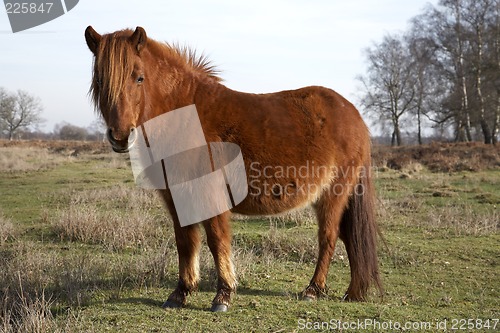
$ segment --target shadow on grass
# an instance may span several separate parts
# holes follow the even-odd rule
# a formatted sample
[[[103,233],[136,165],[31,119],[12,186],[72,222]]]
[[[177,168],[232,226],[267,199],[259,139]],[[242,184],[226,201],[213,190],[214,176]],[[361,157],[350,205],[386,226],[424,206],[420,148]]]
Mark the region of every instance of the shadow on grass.
[[[288,294],[287,292],[283,292],[242,287],[237,289],[237,292],[233,299],[233,304],[238,304],[238,295],[255,296],[264,296],[280,298],[293,296],[293,297],[300,301],[298,297],[299,293]],[[168,297],[166,294],[163,300],[143,297],[127,297],[110,299],[105,302],[112,304],[139,304],[154,308],[160,309]],[[206,306],[198,306],[189,301],[189,300],[197,297],[196,293],[189,296],[188,304],[182,308],[185,309],[206,312],[210,312],[210,308],[211,304],[207,304]],[[197,291],[205,293],[209,293],[213,292],[214,297],[216,293],[215,288],[201,288]],[[175,311],[178,309],[165,309],[166,312]]]
[[[280,291],[257,289],[245,287],[239,287],[237,290],[237,294],[245,295],[250,296],[260,296],[281,297],[286,297],[290,295],[294,295],[297,293],[290,293],[286,291]]]
[[[119,303],[126,304],[140,304],[152,307],[159,308],[162,306],[163,302],[157,299],[148,298],[142,297],[124,297],[126,298],[121,298],[110,300],[109,303],[115,304]]]

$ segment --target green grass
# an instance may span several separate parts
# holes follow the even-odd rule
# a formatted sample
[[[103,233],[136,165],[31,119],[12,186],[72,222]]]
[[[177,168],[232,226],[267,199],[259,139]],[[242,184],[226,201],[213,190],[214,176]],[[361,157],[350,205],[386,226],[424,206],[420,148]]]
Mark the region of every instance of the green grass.
[[[382,322],[432,322],[447,320],[450,331],[452,319],[499,319],[500,306],[499,279],[500,236],[498,232],[499,224],[500,170],[439,174],[422,170],[402,179],[399,172],[390,170],[375,173],[379,202],[378,216],[387,245],[380,247],[381,272],[386,292],[381,300],[373,290],[368,301],[363,303],[344,303],[341,298],[349,282],[349,266],[343,245],[339,243],[330,269],[328,298],[311,303],[300,302],[299,296],[314,272],[316,251],[316,228],[310,211],[274,218],[236,218],[233,224],[235,261],[239,282],[238,292],[228,313],[216,314],[209,312],[210,303],[215,294],[216,277],[211,257],[205,245],[201,254],[201,282],[199,291],[190,296],[188,308],[163,310],[160,306],[177,283],[177,262],[172,230],[167,215],[158,199],[152,194],[135,188],[125,157],[116,155],[86,155],[51,163],[40,169],[23,167],[18,170],[0,169],[0,239],[5,239],[0,244],[0,332],[11,332],[16,324],[20,331],[65,332],[301,332],[300,323],[367,320]],[[143,214],[153,226],[137,225],[139,235],[114,233],[106,225],[112,217]],[[69,216],[75,218],[80,213],[103,223],[103,228],[96,228],[82,219],[84,230],[70,235],[60,223]],[[125,239],[109,247],[108,236]],[[16,158],[23,159],[23,153],[16,152]],[[325,326],[314,331],[329,331]],[[384,331],[371,328],[366,331]]]

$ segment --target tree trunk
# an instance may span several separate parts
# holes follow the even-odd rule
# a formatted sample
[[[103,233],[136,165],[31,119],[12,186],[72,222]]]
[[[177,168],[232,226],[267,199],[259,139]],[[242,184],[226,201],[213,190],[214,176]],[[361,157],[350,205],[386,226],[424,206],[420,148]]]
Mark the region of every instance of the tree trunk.
[[[418,144],[421,145],[422,145],[422,138],[421,121],[421,111],[419,106],[417,112],[418,130]]]
[[[484,144],[491,144],[492,142],[491,132],[488,124],[486,120],[485,113],[484,100],[482,92],[482,83],[481,76],[482,74],[483,52],[482,50],[483,46],[482,29],[479,25],[476,27],[478,43],[477,46],[476,81],[476,91],[478,96],[480,117],[480,123],[484,138]]]
[[[399,125],[399,119],[396,119],[395,123],[394,124],[394,132],[396,140],[397,147],[398,146],[400,146],[402,144],[401,139],[401,133]]]
[[[417,115],[418,135],[417,133],[418,139],[418,144],[422,146],[422,118],[421,120],[422,112],[423,97],[424,91],[424,84],[423,82],[424,80],[422,76],[422,72],[420,72],[418,77],[419,83],[419,92],[417,106]]]
[[[464,116],[465,120],[463,124],[463,125],[465,129],[466,139],[465,141],[469,142],[472,141],[471,130],[471,123],[469,109],[468,103],[467,88],[465,75],[462,75],[462,80],[461,78],[462,86],[462,115]]]
[[[464,64],[463,36],[461,26],[461,14],[460,7],[458,2],[454,3],[455,8],[456,30],[456,35],[458,52],[457,67],[457,78],[459,82],[460,86],[461,94],[461,108],[459,117],[460,121],[459,132],[457,136],[460,141],[463,137],[461,132],[464,128],[466,136],[464,141],[472,141],[471,130],[470,117],[468,103],[467,88]]]
[[[495,114],[492,131],[492,143],[495,144],[497,143],[497,139],[499,132],[500,128],[500,89],[498,89],[497,92],[497,103],[496,107]]]
[[[493,122],[492,131],[492,143],[496,145],[498,137],[500,126],[500,78],[496,78],[498,79],[494,82],[496,88],[497,96],[497,100]],[[500,11],[500,2],[497,2],[496,13],[496,30],[494,43],[495,47],[496,65],[496,70],[500,72]]]
[[[477,91],[479,103],[480,119],[480,123],[484,138],[484,143],[487,144],[492,144],[492,134],[485,116],[484,99],[482,94],[481,81],[480,74],[481,76],[480,70],[478,70],[477,78]]]
[[[465,127],[462,120],[460,118],[457,123],[455,141],[458,142],[465,142],[467,138],[466,139]]]
[[[489,126],[487,122],[483,117],[480,121],[480,123],[483,133],[484,139],[484,143],[487,144],[492,144],[492,137],[491,132]]]

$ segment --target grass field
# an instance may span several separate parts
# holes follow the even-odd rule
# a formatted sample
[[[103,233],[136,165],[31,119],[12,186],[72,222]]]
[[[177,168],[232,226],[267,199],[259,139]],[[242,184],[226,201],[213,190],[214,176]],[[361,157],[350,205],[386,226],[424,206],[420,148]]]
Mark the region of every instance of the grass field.
[[[312,276],[317,249],[315,220],[310,209],[278,217],[249,218],[235,216],[233,226],[235,263],[239,281],[238,292],[228,313],[209,313],[210,303],[215,294],[216,274],[208,249],[204,245],[201,256],[201,282],[199,291],[190,297],[188,308],[164,310],[160,307],[177,283],[177,259],[172,225],[156,194],[135,187],[126,156],[109,153],[104,150],[83,150],[24,144],[0,147],[0,332],[277,332],[334,331],[340,320],[343,325],[360,320],[365,332],[410,331],[445,332],[456,328],[462,331],[500,331],[500,300],[500,213],[500,167],[484,167],[475,156],[475,167],[440,172],[412,160],[394,168],[390,157],[378,158],[375,172],[378,197],[378,217],[387,245],[380,246],[381,272],[386,293],[381,300],[373,290],[368,301],[363,303],[345,303],[340,300],[349,283],[349,266],[343,245],[339,243],[330,269],[328,297],[312,303],[300,302],[299,295]]]

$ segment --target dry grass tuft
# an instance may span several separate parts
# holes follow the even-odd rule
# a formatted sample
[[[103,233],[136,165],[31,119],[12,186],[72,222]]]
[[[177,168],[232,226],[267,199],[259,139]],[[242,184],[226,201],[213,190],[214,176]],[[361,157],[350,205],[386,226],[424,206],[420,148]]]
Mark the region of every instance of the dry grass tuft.
[[[495,208],[487,213],[481,213],[474,209],[469,205],[461,204],[463,205],[451,204],[439,209],[429,210],[427,214],[429,216],[425,220],[429,222],[422,221],[419,223],[432,223],[433,226],[445,229],[458,236],[469,235],[475,236],[484,235],[488,235],[498,233],[500,226],[500,216]]]
[[[100,244],[112,251],[130,248],[142,248],[155,247],[173,234],[171,224],[167,221],[168,215],[161,206],[155,193],[121,185],[108,188],[72,193],[69,207],[60,211],[51,223],[55,231],[62,240],[77,241],[89,244]],[[160,208],[160,216],[153,212]]]
[[[250,248],[234,247],[233,250],[233,261],[237,275],[239,283],[245,283],[247,279],[251,278],[255,271],[255,268],[257,264],[261,259],[256,253],[255,249],[251,247]]]
[[[67,194],[70,198],[70,206],[79,206],[94,207],[103,210],[114,210],[118,211],[133,210],[143,210],[148,211],[159,208],[167,214],[163,207],[156,192],[154,191],[143,190],[135,187],[122,185],[117,185],[115,186],[83,191],[74,191]]]
[[[47,149],[42,149],[19,147],[0,147],[0,171],[11,172],[36,171],[51,168],[68,161],[72,159],[71,158],[52,153]]]
[[[8,306],[4,305],[9,301],[6,296],[2,301],[4,304],[0,306],[2,310],[0,326],[0,332],[8,333],[13,332],[62,332],[57,327],[50,309],[53,301],[49,298],[47,299],[44,291],[34,297],[25,295],[21,287],[18,301]]]
[[[15,239],[16,233],[16,231],[12,222],[8,219],[6,219],[0,212],[0,246],[3,246],[7,241]]]
[[[71,291],[82,286],[75,280],[69,280],[65,269],[67,265],[64,259],[53,253],[41,253],[37,247],[30,243],[18,243],[3,252],[0,261],[1,268],[0,275],[0,332],[63,332],[68,330],[60,328],[52,314],[55,303],[54,295],[68,299],[70,304],[76,304],[71,302]],[[69,328],[73,318],[68,317],[68,321],[65,325]],[[92,273],[100,273],[96,271]]]
[[[420,173],[425,170],[425,168],[422,164],[418,162],[412,161],[404,166],[402,169],[402,171],[407,173],[411,175]]]
[[[317,222],[315,213],[312,207],[308,206],[308,207],[301,209],[289,211],[282,215],[267,217],[269,219],[271,226],[277,226],[281,225],[284,226],[290,224],[300,227],[301,226],[315,226]]]
[[[442,197],[450,200],[447,204],[434,206],[426,209],[425,197],[414,196],[398,199],[389,199],[381,200],[383,209],[378,210],[379,219],[385,224],[400,224],[404,226],[416,226],[424,230],[431,232],[435,231],[439,229],[445,232],[449,235],[458,236],[470,236],[491,235],[499,232],[500,226],[500,216],[497,211],[496,206],[490,207],[486,207],[482,210],[478,210],[474,205],[458,199],[458,194],[450,187],[446,189],[440,189],[429,191],[429,194],[435,197]],[[484,199],[483,195],[478,195],[477,200]],[[491,196],[485,196],[489,200]]]
[[[103,211],[96,207],[88,206],[71,206],[65,211],[61,212],[59,218],[53,221],[53,225],[55,230],[62,240],[78,241],[89,244],[99,244],[103,245],[110,250],[121,250],[134,247],[149,247],[158,237],[165,236],[165,231],[146,210],[131,210],[125,214],[121,214],[115,211]]]
[[[262,240],[261,254],[264,258],[277,259],[285,259],[301,263],[308,262],[308,263],[315,262],[318,251],[317,239],[314,234],[309,235],[302,233],[299,235],[277,228],[271,227]]]

